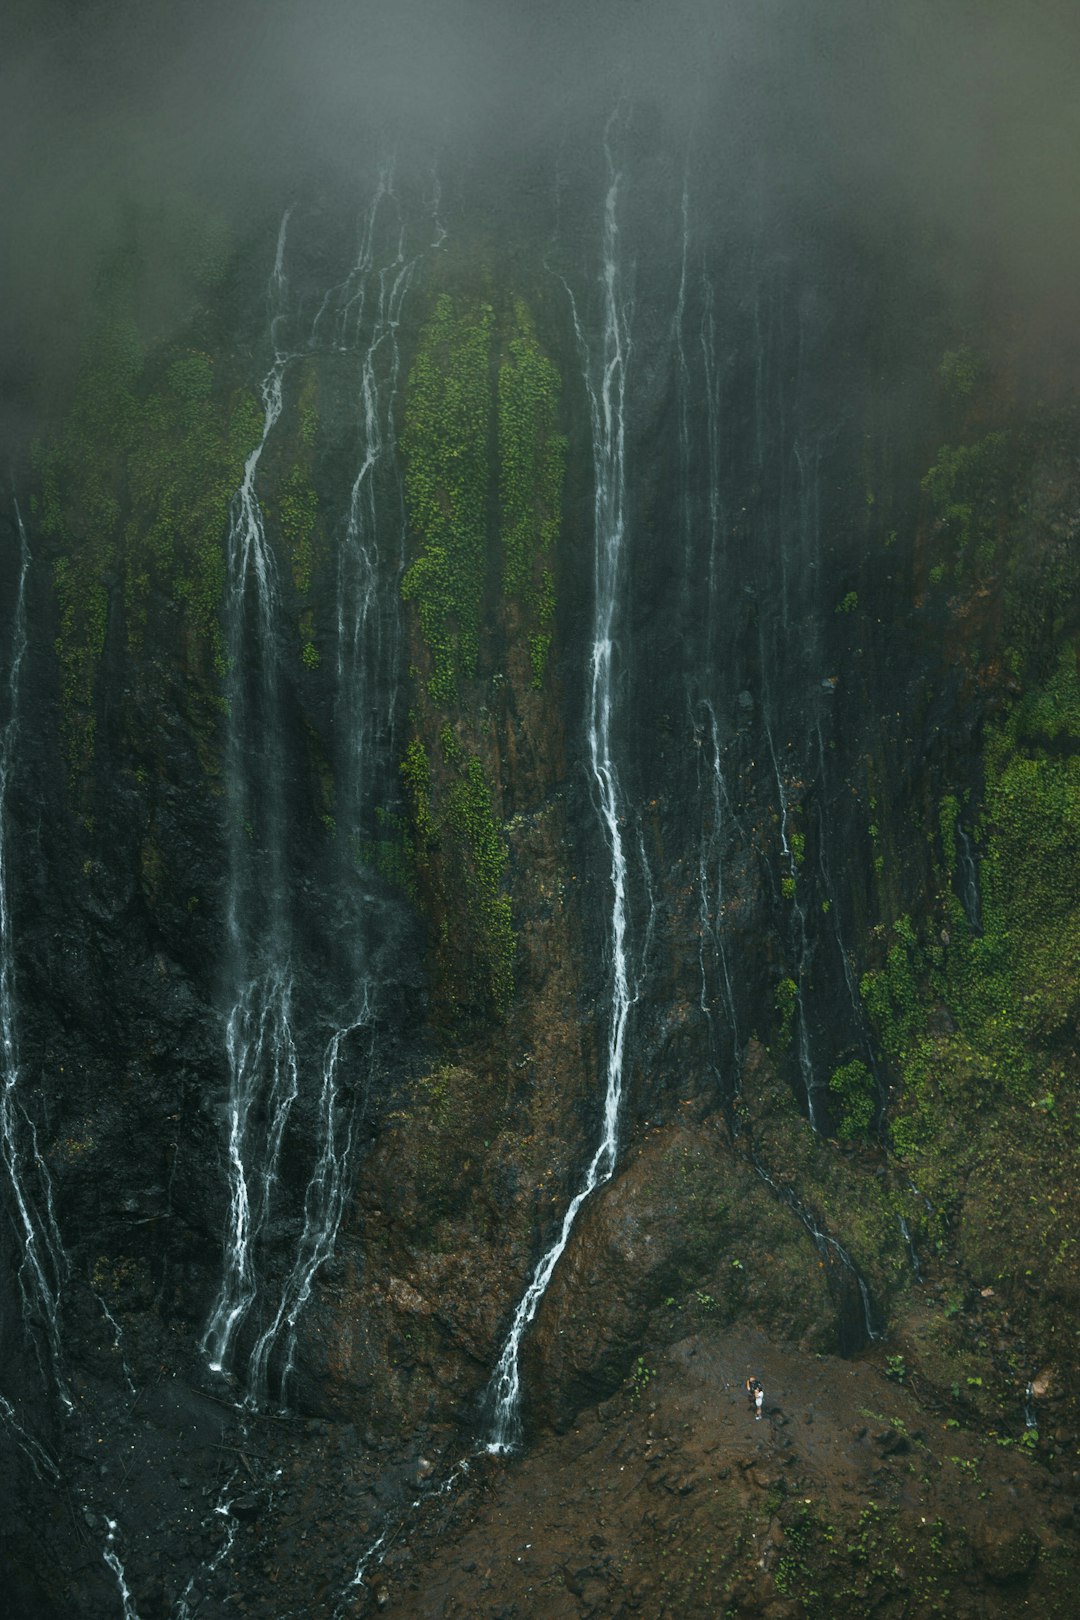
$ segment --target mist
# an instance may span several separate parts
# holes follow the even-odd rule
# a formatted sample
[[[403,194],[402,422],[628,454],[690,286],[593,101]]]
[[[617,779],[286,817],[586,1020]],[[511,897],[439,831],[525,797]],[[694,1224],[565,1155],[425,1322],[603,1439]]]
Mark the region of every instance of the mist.
[[[1073,339],[1079,324],[1076,282],[1080,221],[1075,205],[1080,108],[1073,80],[1080,19],[1067,0],[964,0],[947,8],[922,0],[899,7],[848,0],[678,0],[662,7],[626,0],[532,6],[513,0],[326,0],[172,6],[152,0],[26,0],[10,9],[0,80],[0,199],[5,225],[0,274],[0,361],[6,430],[68,372],[93,305],[102,265],[124,236],[137,236],[144,283],[139,315],[151,339],[185,317],[193,295],[192,221],[234,242],[312,176],[350,191],[386,149],[496,191],[570,183],[582,152],[595,154],[606,118],[620,97],[635,109],[639,145],[653,158],[651,185],[677,189],[685,162],[726,200],[715,230],[732,229],[731,208],[822,221],[868,246],[911,254],[913,273],[936,275],[963,298],[988,291],[1025,330]]]

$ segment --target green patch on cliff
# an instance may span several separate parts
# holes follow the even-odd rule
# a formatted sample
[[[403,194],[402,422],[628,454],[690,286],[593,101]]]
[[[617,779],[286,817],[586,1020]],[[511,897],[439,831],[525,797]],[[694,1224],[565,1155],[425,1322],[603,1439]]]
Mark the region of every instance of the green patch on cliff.
[[[315,642],[313,588],[317,557],[319,502],[312,476],[313,448],[317,435],[316,375],[310,363],[305,361],[297,400],[295,437],[291,446],[296,456],[267,509],[279,529],[287,556],[298,609],[298,625],[301,663],[308,671],[317,669],[321,663],[321,654]]]
[[[461,681],[476,675],[486,600],[510,609],[507,635],[526,639],[533,684],[540,685],[549,650],[555,609],[553,554],[560,530],[567,441],[558,431],[559,373],[538,342],[527,307],[516,299],[508,316],[498,321],[491,303],[440,294],[424,327],[409,379],[402,446],[406,462],[406,500],[419,551],[401,583],[404,599],[414,603],[431,664],[425,680],[429,697],[442,707],[456,701]],[[502,570],[496,570],[488,542],[489,520],[497,494]]]
[[[37,452],[42,532],[63,545],[65,550],[53,566],[59,623],[55,650],[60,673],[62,743],[73,779],[86,769],[93,754],[96,723],[93,700],[96,670],[105,644],[109,600],[106,582],[116,565],[122,508],[121,485],[122,456],[138,409],[134,390],[143,359],[138,334],[128,322],[103,323],[87,346],[74,401],[61,435]]]
[[[829,1081],[829,1089],[838,1113],[837,1134],[841,1140],[854,1140],[867,1135],[873,1122],[876,1099],[876,1090],[873,1076],[865,1064],[856,1058],[836,1069]]]
[[[462,749],[446,727],[434,765],[420,735],[412,736],[401,767],[414,831],[405,843],[413,866],[412,886],[422,895],[435,928],[440,1000],[450,1015],[488,1010],[504,1014],[512,995],[515,943],[509,894],[504,890],[508,859],[505,837],[493,811],[492,792],[482,761]]]
[[[402,596],[412,608],[417,691],[412,734],[401,768],[412,823],[405,838],[415,891],[428,913],[435,942],[438,1016],[450,1023],[486,1012],[504,1013],[512,996],[515,944],[507,880],[508,843],[496,813],[499,716],[509,716],[530,687],[540,687],[551,644],[555,607],[554,554],[559,531],[567,444],[558,430],[559,372],[538,343],[530,313],[522,301],[471,296],[457,290],[436,295],[410,370],[401,439],[412,558],[402,581]]]
[[[863,995],[880,1041],[905,1078],[906,1099],[893,1122],[893,1137],[904,1151],[938,1135],[941,1111],[953,1105],[948,1094],[961,1076],[977,1078],[987,1095],[1029,1104],[1054,1062],[1056,1049],[1069,1035],[1080,1003],[1080,689],[1075,646],[1064,646],[1051,680],[1023,695],[997,723],[987,726],[981,751],[986,790],[976,832],[981,930],[975,930],[951,888],[943,896],[945,929],[918,932],[908,918],[900,918],[883,968],[863,978]],[[958,802],[954,795],[942,802],[939,831],[947,876],[956,868]]]
[[[936,545],[943,556],[936,566],[950,572],[956,581],[972,569],[984,570],[991,561],[1006,512],[1008,495],[1013,483],[1012,459],[1016,446],[1005,431],[997,431],[976,442],[939,448],[937,460],[922,479],[923,490],[930,498],[935,519]]]
[[[488,303],[455,300],[442,293],[421,335],[419,350],[409,378],[402,447],[406,460],[406,494],[411,522],[422,548],[401,582],[403,597],[416,605],[421,631],[432,660],[426,689],[433,700],[443,705],[454,700],[459,681],[475,674],[487,576],[486,522],[491,420],[490,357],[494,313]]]
[[[225,669],[218,612],[225,582],[225,546],[230,502],[242,478],[245,459],[259,439],[262,417],[254,397],[246,393],[220,399],[216,396],[213,358],[205,353],[185,353],[166,370],[164,381],[139,405],[128,460],[129,514],[124,533],[125,610],[130,644],[136,653],[142,650],[151,577],[179,603],[191,636],[209,650],[218,674]]]
[[[94,753],[96,679],[112,614],[132,654],[142,653],[152,590],[161,593],[181,613],[190,652],[200,649],[220,672],[223,665],[218,612],[225,571],[224,547],[230,499],[242,475],[244,459],[258,439],[261,417],[253,397],[218,388],[212,356],[197,350],[179,350],[146,364],[133,325],[116,320],[102,323],[86,350],[71,409],[61,431],[37,453],[42,531],[61,551],[53,567],[58,617],[56,649],[60,675],[62,740],[72,781],[86,772]]]
[[[902,917],[882,968],[863,977],[863,995],[875,1032],[899,1082],[889,1121],[892,1145],[932,1208],[908,1212],[908,1224],[924,1252],[952,1251],[968,1274],[1001,1298],[1003,1350],[971,1364],[971,1384],[961,1383],[955,1346],[921,1344],[923,1375],[957,1388],[981,1420],[1016,1425],[1020,1338],[1070,1356],[1073,1348],[1060,1334],[1061,1314],[1080,1294],[1074,1221],[1078,1110],[1076,1031],[1080,1008],[1080,686],[1075,643],[1062,644],[1049,678],[1024,691],[983,733],[983,803],[969,838],[978,873],[978,924],[952,890],[959,848],[959,795],[946,795],[940,810],[940,845],[944,866],[937,913],[918,926]],[[959,876],[967,893],[970,869]]]
[[[537,343],[526,306],[519,299],[514,306],[514,335],[505,346],[499,370],[498,407],[499,492],[503,551],[503,588],[508,596],[520,599],[528,631],[534,685],[540,685],[550,646],[550,630],[555,608],[554,578],[549,563],[561,529],[561,501],[567,449],[565,438],[557,431],[559,373]]]

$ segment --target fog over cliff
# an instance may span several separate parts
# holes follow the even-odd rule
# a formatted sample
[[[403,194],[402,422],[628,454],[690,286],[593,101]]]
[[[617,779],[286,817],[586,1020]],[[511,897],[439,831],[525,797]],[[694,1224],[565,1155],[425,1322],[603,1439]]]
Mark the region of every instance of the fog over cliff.
[[[980,297],[989,284],[1035,325],[1076,328],[1075,273],[1080,237],[1074,200],[1080,114],[1072,83],[1080,23],[1068,0],[965,0],[947,7],[924,0],[898,7],[848,0],[812,7],[795,0],[680,0],[658,7],[636,0],[562,0],[540,8],[510,0],[408,0],[392,7],[359,0],[175,5],[108,0],[23,0],[9,8],[0,78],[3,348],[7,420],[42,374],[61,369],[75,348],[103,256],[134,231],[146,260],[145,318],[159,330],[185,308],[182,239],[186,205],[217,206],[235,224],[320,171],[353,175],[376,143],[448,153],[514,186],[546,185],[623,93],[656,121],[641,137],[674,157],[685,145],[745,206],[824,216],[859,239],[911,257],[913,273],[938,275]]]

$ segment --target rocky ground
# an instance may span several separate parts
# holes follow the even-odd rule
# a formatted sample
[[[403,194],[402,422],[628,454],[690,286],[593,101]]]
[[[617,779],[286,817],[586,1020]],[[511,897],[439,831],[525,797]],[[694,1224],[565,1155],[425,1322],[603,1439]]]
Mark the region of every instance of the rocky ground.
[[[1073,1518],[1059,1491],[1069,1474],[944,1425],[870,1359],[808,1358],[753,1332],[697,1333],[638,1363],[621,1392],[562,1435],[544,1435],[520,1461],[479,1463],[467,1487],[403,1518],[381,1563],[372,1562],[363,1592],[346,1612],[361,1615],[380,1608],[415,1616],[620,1616],[763,1615],[774,1620],[808,1614],[906,1616],[1070,1613],[1065,1574],[1077,1550]],[[766,1387],[765,1419],[759,1423],[748,1410],[742,1382],[754,1370]]]
[[[852,1360],[817,1354],[708,1318],[686,1335],[645,1350],[618,1391],[564,1428],[536,1433],[516,1458],[492,1458],[458,1433],[431,1426],[403,1441],[382,1439],[346,1423],[240,1412],[168,1371],[138,1392],[122,1395],[114,1379],[76,1382],[80,1440],[56,1498],[55,1520],[40,1523],[37,1580],[12,1590],[9,1614],[28,1620],[46,1613],[104,1616],[119,1603],[119,1581],[105,1554],[117,1554],[141,1620],[236,1614],[259,1620],[355,1620],[380,1612],[425,1619],[473,1616],[553,1620],[632,1615],[664,1620],[695,1616],[959,1616],[1068,1616],[1074,1612],[1068,1580],[1078,1552],[1073,1449],[999,1442],[946,1416],[922,1391],[896,1379],[881,1347]],[[64,1572],[50,1563],[50,1546],[69,1542],[72,1522],[84,1552]],[[767,1391],[762,1421],[748,1409],[743,1382],[753,1371]]]

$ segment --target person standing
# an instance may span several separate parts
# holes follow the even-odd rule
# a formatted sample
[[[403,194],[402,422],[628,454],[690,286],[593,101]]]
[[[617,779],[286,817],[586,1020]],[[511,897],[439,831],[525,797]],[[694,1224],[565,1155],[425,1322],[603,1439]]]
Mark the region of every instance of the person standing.
[[[762,1416],[764,1396],[763,1390],[760,1384],[756,1384],[754,1395],[755,1412],[756,1420],[760,1420]]]

